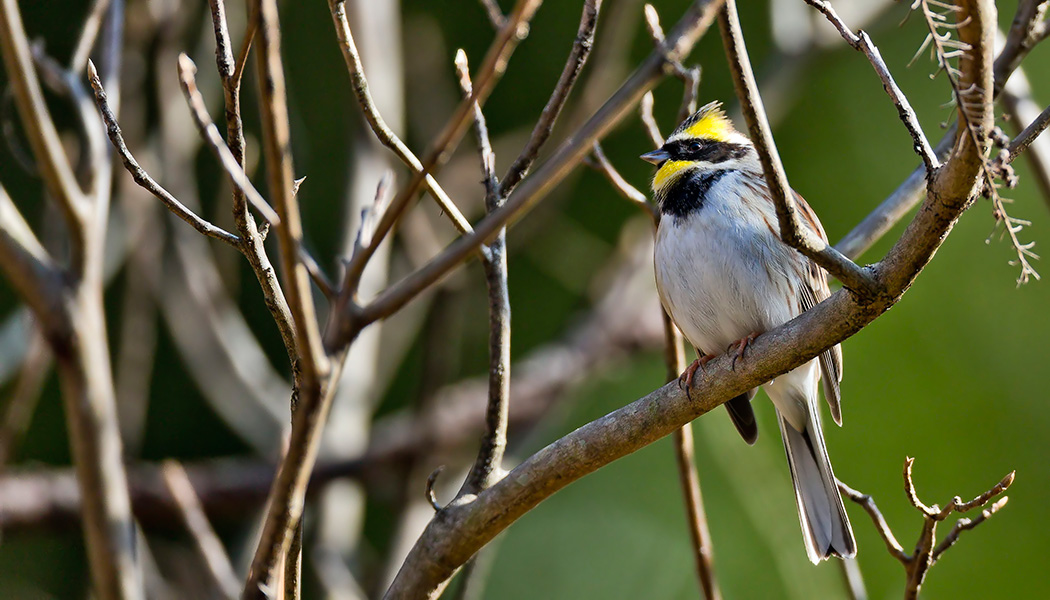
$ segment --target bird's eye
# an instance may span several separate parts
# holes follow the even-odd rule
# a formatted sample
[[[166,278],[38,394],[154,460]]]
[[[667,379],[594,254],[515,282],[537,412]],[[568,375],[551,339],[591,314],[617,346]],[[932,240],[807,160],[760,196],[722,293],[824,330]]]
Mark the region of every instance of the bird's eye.
[[[702,148],[702,143],[695,141],[688,144],[688,151],[692,153],[699,152]]]

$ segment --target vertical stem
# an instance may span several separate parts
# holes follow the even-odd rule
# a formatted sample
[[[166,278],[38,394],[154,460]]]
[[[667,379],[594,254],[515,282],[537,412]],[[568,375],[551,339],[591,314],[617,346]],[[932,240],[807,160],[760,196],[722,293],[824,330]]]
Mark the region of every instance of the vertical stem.
[[[703,595],[707,600],[720,600],[721,597],[713,565],[712,544],[708,527],[695,460],[692,426],[690,422],[673,434],[673,442],[689,531],[693,547],[698,578]],[[686,367],[681,335],[666,312],[662,311],[665,335],[665,360],[667,368],[667,381],[674,381]]]

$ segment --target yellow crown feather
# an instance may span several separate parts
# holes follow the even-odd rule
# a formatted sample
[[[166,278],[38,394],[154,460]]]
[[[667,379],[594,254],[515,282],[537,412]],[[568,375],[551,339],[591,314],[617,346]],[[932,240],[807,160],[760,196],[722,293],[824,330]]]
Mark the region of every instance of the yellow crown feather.
[[[720,102],[716,101],[706,104],[679,125],[669,138],[678,138],[683,137],[708,139],[718,141],[729,141],[731,136],[735,131],[734,127],[722,109]]]

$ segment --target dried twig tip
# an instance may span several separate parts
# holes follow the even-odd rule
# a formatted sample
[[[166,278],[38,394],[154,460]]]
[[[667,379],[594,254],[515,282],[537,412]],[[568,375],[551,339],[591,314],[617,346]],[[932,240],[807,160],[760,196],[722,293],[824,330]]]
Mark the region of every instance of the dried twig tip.
[[[95,81],[98,81],[98,76],[96,68],[92,61],[88,58],[87,65],[87,75],[93,86]]]
[[[436,512],[442,510],[442,507],[435,497],[434,486],[437,478],[446,466],[442,465],[436,468],[428,477],[426,483],[425,494],[428,501]]]
[[[644,5],[644,12],[647,28],[654,42],[659,45],[665,44],[665,36],[656,10],[652,5],[648,3]]]
[[[178,60],[178,66],[180,74],[184,77],[188,75],[195,75],[197,71],[197,68],[193,60],[185,53],[180,53]]]

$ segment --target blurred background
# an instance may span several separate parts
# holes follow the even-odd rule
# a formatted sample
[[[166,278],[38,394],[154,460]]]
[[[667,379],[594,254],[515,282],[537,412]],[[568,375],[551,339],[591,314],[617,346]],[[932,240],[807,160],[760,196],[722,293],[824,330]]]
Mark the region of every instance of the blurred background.
[[[1044,571],[1050,479],[1045,432],[1050,428],[1046,364],[1050,351],[1050,291],[1043,281],[1017,287],[1012,247],[1000,237],[989,202],[978,200],[901,303],[844,344],[843,427],[825,428],[838,478],[874,497],[905,549],[912,547],[922,522],[901,491],[904,457],[914,457],[917,492],[928,504],[975,496],[1016,468],[1008,506],[962,539],[933,568],[922,591],[925,598],[1042,597],[1050,593]],[[245,569],[287,415],[289,362],[251,272],[238,255],[173,221],[121,171],[115,191],[108,310],[110,340],[128,467],[143,490],[158,489],[155,466],[166,458],[184,462],[237,568]],[[426,476],[440,463],[450,467],[439,480],[438,499],[451,499],[477,448],[487,357],[487,305],[480,268],[474,263],[362,338],[352,355],[321,456],[329,485],[313,492],[308,506],[304,563],[306,598],[366,598],[382,591],[432,511],[422,495]],[[509,233],[514,362],[510,461],[517,461],[567,432],[663,384],[662,335],[653,285],[649,218],[618,196],[601,175],[582,167]],[[744,31],[790,181],[817,211],[832,241],[837,241],[898,186],[919,162],[871,66],[800,0],[740,3]],[[567,487],[518,521],[483,553],[484,598],[696,598],[698,591],[670,440],[663,440]],[[4,412],[0,498],[0,598],[87,598],[88,578],[78,523],[65,511],[34,511],[61,496],[70,458],[57,379],[10,287],[0,281],[0,407]],[[719,579],[726,598],[846,598],[837,564],[809,565],[803,548],[789,478],[771,406],[762,394],[755,400],[762,434],[754,448],[742,443],[721,409],[695,421],[696,453]],[[308,246],[331,274],[355,231],[357,215],[389,165],[403,182],[406,174],[369,136],[350,88],[325,2],[283,3],[282,21],[295,159]],[[222,115],[208,3],[173,0],[128,1],[120,119],[130,147],[144,166],[175,195],[221,225],[230,226],[229,188],[192,126],[174,76],[177,53],[191,54],[214,118]],[[451,61],[458,47],[478,66],[494,33],[480,2],[350,1],[352,24],[380,111],[420,155],[460,99]],[[516,156],[554,85],[576,32],[581,2],[546,2],[485,107],[500,174]],[[847,24],[867,28],[934,144],[953,115],[947,85],[925,53],[907,67],[927,32],[905,2],[834,2]],[[594,52],[546,151],[591,114],[652,49],[639,0],[604,0]],[[156,501],[138,515],[155,565],[152,580],[173,597],[207,597],[191,544],[174,514]],[[368,277],[373,290],[419,265],[454,237],[452,228],[424,197]],[[16,125],[0,151],[0,180],[43,239],[60,237],[38,181],[18,161],[22,136]],[[90,2],[20,2],[27,29],[59,61],[68,59]],[[900,597],[904,576],[861,509],[847,502],[860,547],[858,558],[871,599]],[[1049,199],[1023,159],[1010,213],[1034,223],[1020,234],[1039,251],[1050,246]],[[470,135],[438,179],[471,219],[481,216],[483,189]],[[626,179],[644,191],[652,168],[636,157],[651,148],[638,119],[631,116],[602,145]],[[733,113],[734,95],[715,27],[685,62],[703,67],[699,101],[722,100]],[[655,115],[665,134],[674,127],[683,85],[669,78],[655,92]],[[244,86],[250,169],[259,152],[252,69]],[[653,1],[668,29],[690,3],[683,0]],[[1050,69],[1050,49],[1039,47],[1023,64],[1029,75]],[[53,94],[50,107],[59,125],[73,131],[68,101]],[[904,228],[901,224],[861,259],[877,262]],[[243,6],[228,6],[234,41],[245,28]],[[1050,101],[1050,81],[1033,76],[1033,98]],[[1008,29],[1017,5],[1001,2],[999,24]],[[1004,131],[1015,135],[1019,124],[1001,119]],[[5,128],[14,112],[5,100]]]

